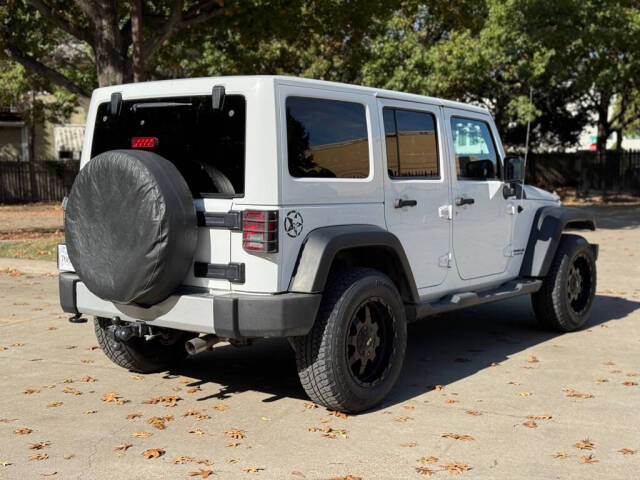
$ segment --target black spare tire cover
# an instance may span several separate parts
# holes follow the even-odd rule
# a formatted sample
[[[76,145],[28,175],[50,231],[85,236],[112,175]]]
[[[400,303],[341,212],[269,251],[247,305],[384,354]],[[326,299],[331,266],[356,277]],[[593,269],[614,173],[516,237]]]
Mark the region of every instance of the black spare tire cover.
[[[153,305],[167,298],[180,284],[192,265],[197,241],[197,223],[194,202],[186,182],[174,165],[160,155],[148,151],[128,150],[114,150],[100,154],[89,161],[76,177],[67,204],[65,214],[65,232],[68,254],[80,278],[91,292],[103,299],[124,304]]]

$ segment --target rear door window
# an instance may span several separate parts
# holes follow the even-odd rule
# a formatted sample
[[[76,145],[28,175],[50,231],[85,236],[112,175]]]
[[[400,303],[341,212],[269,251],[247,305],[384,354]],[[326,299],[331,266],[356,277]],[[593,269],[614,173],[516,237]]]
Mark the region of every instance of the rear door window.
[[[288,166],[290,175],[299,178],[335,178],[350,179],[365,178],[369,176],[369,142],[365,106],[359,103],[326,99],[291,96],[286,99]]]
[[[498,179],[500,175],[500,167],[493,138],[486,122],[480,120],[458,117],[451,117],[451,126],[455,156],[457,176],[462,180],[489,180]]]
[[[244,192],[246,120],[246,105],[244,95],[226,95],[222,111],[213,111],[211,95],[193,96],[123,101],[120,116],[109,115],[109,103],[103,103],[98,106],[91,153],[92,157],[109,150],[130,149],[134,146],[155,152],[172,162],[185,178],[194,197],[223,196],[241,196]],[[220,184],[227,185],[225,193],[220,193]]]

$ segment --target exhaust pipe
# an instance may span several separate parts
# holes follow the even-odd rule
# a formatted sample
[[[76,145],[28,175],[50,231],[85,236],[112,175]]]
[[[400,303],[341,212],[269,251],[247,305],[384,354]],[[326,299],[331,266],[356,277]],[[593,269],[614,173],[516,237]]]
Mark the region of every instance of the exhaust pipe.
[[[217,343],[221,341],[221,338],[214,334],[209,334],[204,336],[194,338],[190,340],[185,343],[185,348],[189,355],[194,355],[200,353],[209,349]]]

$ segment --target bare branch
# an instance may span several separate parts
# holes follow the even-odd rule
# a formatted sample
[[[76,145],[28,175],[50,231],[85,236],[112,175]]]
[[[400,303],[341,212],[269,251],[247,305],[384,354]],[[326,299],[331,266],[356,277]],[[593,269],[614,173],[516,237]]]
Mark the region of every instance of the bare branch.
[[[89,29],[85,27],[80,27],[69,22],[52,8],[46,4],[44,0],[29,0],[29,2],[33,7],[37,9],[44,19],[78,39],[86,42],[92,44],[94,39]]]
[[[90,94],[80,87],[67,77],[59,72],[49,67],[23,52],[15,46],[10,44],[5,44],[4,51],[11,59],[19,63],[29,70],[64,88],[71,93],[77,95],[80,99],[86,103],[90,99]]]
[[[162,27],[157,30],[153,35],[144,42],[142,50],[144,58],[150,58],[160,46],[174,34],[184,28],[203,23],[217,16],[224,14],[224,8],[219,6],[218,2],[213,0],[206,1],[192,8],[183,14],[184,0],[176,0],[172,9],[172,13]]]

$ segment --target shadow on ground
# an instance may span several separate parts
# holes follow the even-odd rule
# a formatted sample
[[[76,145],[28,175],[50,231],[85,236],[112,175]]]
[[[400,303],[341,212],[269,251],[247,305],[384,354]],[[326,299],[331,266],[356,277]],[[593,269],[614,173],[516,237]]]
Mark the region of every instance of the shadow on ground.
[[[431,318],[410,325],[407,355],[400,380],[381,408],[404,402],[434,388],[438,384],[445,385],[472,375],[495,362],[499,363],[516,353],[556,337],[557,333],[541,330],[536,323],[528,296],[481,306]],[[197,399],[201,401],[215,399],[222,400],[234,394],[250,390],[262,392],[269,396],[262,401],[271,402],[285,397],[307,399],[298,381],[293,351],[285,339],[263,340],[250,347],[224,346],[188,359],[167,373],[167,377],[184,376],[195,379],[191,386],[212,382],[223,386],[218,394]],[[597,295],[588,328],[623,318],[640,308],[640,303],[618,297]]]
[[[593,206],[581,207],[595,215],[598,229],[631,229],[640,227],[640,206],[636,205],[632,206],[601,205],[597,206]]]

